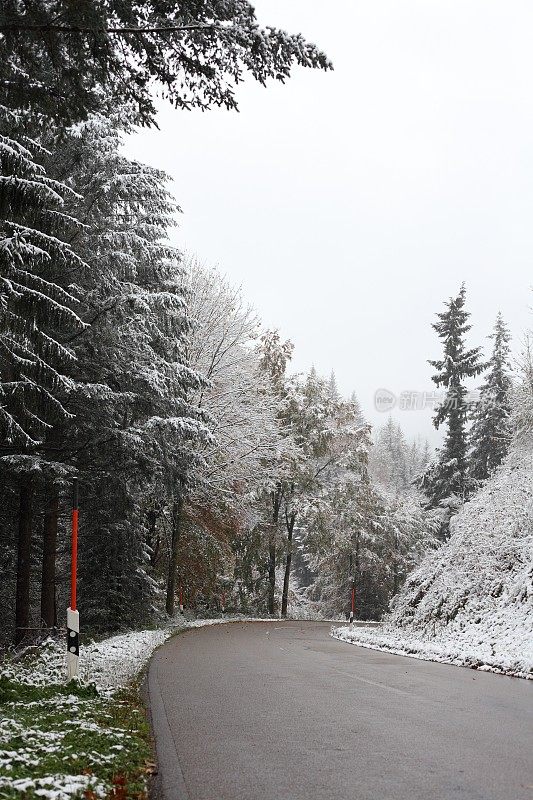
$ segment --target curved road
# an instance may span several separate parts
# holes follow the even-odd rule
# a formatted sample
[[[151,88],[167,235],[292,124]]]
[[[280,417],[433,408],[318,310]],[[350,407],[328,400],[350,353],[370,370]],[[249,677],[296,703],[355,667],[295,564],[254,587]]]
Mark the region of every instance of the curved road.
[[[533,686],[527,681],[391,655],[342,643],[329,637],[330,625],[322,623],[271,622],[267,623],[235,623],[190,630],[170,640],[154,655],[149,672],[149,696],[159,764],[155,793],[166,800],[436,800],[533,800]]]

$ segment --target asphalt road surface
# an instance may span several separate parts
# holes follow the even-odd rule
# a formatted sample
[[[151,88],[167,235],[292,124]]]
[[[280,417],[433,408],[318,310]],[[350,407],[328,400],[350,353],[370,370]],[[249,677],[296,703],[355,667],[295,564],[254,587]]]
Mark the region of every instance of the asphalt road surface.
[[[155,655],[149,671],[149,697],[156,740],[159,769],[154,792],[167,800],[533,800],[533,682],[386,654],[349,645],[330,638],[330,625],[322,623],[271,622],[218,625],[188,631],[170,640]]]

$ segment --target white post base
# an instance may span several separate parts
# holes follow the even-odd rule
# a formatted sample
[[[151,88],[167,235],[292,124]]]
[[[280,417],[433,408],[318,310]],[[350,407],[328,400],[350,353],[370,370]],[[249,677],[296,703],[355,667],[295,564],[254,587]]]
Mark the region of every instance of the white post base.
[[[67,677],[68,681],[78,676],[79,658],[79,615],[78,611],[74,611],[69,607],[67,610]]]

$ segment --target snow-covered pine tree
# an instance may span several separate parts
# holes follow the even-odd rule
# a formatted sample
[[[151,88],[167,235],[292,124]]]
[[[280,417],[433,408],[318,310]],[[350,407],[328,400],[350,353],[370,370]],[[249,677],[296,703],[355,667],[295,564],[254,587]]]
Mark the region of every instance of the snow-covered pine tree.
[[[512,403],[513,411],[513,427],[518,437],[530,437],[533,433],[533,332],[530,331],[526,336],[523,352],[522,352],[518,363],[521,380],[514,394]]]
[[[350,397],[350,400],[354,409],[355,414],[359,424],[361,425],[361,427],[367,424],[364,415],[360,402],[355,391],[353,391]]]
[[[373,479],[387,491],[399,493],[404,492],[410,488],[409,453],[407,443],[400,425],[389,416],[386,424],[377,431],[369,457],[369,469]]]
[[[390,416],[387,423],[374,434],[372,447],[369,454],[369,471],[374,482],[387,494],[412,494],[414,490],[414,485],[427,468],[430,460],[429,444],[418,436],[409,445],[399,423],[395,423]]]
[[[418,436],[413,440],[409,449],[408,458],[408,474],[411,487],[417,485],[428,468],[431,461],[431,452],[428,440]]]
[[[332,400],[335,401],[339,399],[339,393],[336,376],[334,371],[332,370],[330,374],[329,383],[329,393]]]
[[[470,434],[471,451],[469,457],[469,473],[474,480],[481,481],[489,477],[506,455],[512,435],[511,410],[511,393],[512,385],[510,361],[510,334],[500,312],[496,320],[493,333],[489,336],[493,341],[493,349],[487,365],[488,371],[473,413],[473,422]]]
[[[83,120],[91,113],[99,112],[104,89],[112,92],[115,104],[129,103],[131,114],[144,124],[152,123],[156,113],[151,89],[155,81],[175,107],[204,109],[214,106],[236,107],[235,88],[246,72],[263,84],[270,78],[284,82],[294,64],[310,68],[331,69],[330,61],[318,48],[306,42],[301,35],[293,35],[272,27],[262,28],[258,25],[254,9],[248,0],[234,0],[229,3],[209,0],[199,3],[194,0],[153,0],[149,3],[126,3],[122,0],[108,0],[105,4],[95,0],[27,0],[23,3],[5,0],[0,8],[0,81],[11,107],[45,113],[65,124]]]
[[[200,377],[187,365],[187,336],[190,329],[179,254],[167,241],[168,227],[173,224],[176,208],[166,186],[167,178],[162,172],[124,157],[121,151],[121,133],[128,110],[117,110],[107,116],[97,114],[73,127],[64,141],[54,166],[59,175],[66,175],[84,197],[72,206],[85,225],[74,240],[87,265],[76,274],[75,287],[88,329],[70,342],[78,358],[75,375],[77,385],[70,401],[76,418],[62,430],[64,458],[79,467],[82,486],[81,511],[84,521],[84,536],[80,543],[80,596],[87,619],[102,629],[136,623],[152,610],[155,586],[150,574],[149,513],[154,497],[163,502],[170,529],[168,572],[169,596],[174,597],[172,562],[177,550],[183,493],[194,479],[194,471],[201,461],[198,443],[208,435],[202,416],[189,402],[188,393],[202,384]]]
[[[36,142],[26,139],[23,144],[7,134],[8,127],[18,127],[18,118],[6,108],[0,108],[3,133],[0,137],[0,438],[3,452],[25,451],[39,445],[52,423],[68,415],[59,396],[69,390],[71,385],[65,373],[72,365],[75,356],[64,342],[68,335],[81,329],[83,324],[77,312],[78,306],[76,298],[56,281],[58,270],[67,269],[74,273],[83,267],[83,263],[67,241],[75,224],[74,218],[64,212],[65,197],[72,191],[64,184],[50,178],[36,156],[43,157],[43,150]]]
[[[466,349],[465,337],[471,327],[468,321],[470,314],[465,310],[466,290],[463,283],[457,297],[449,299],[443,312],[437,313],[438,321],[432,325],[442,342],[443,354],[441,359],[428,361],[438,372],[431,378],[437,387],[445,387],[447,395],[436,411],[434,422],[436,429],[446,422],[447,430],[443,446],[438,451],[437,461],[423,477],[422,484],[433,506],[459,503],[467,496],[472,484],[468,474],[467,453],[468,449],[467,420],[468,413],[467,390],[464,381],[479,374],[483,369],[480,359],[480,347]]]
[[[57,278],[65,269],[75,273],[84,266],[67,241],[77,226],[76,220],[65,212],[65,200],[71,197],[71,191],[65,184],[51,179],[42,164],[46,153],[39,144],[22,133],[25,121],[23,114],[16,114],[2,106],[0,112],[0,453],[3,482],[19,492],[15,639],[19,643],[28,629],[30,610],[30,560],[32,552],[33,502],[36,485],[56,481],[63,471],[54,454],[45,453],[44,441],[57,424],[69,417],[65,401],[73,385],[67,374],[72,371],[75,357],[67,342],[69,336],[79,332],[83,327],[76,298]]]

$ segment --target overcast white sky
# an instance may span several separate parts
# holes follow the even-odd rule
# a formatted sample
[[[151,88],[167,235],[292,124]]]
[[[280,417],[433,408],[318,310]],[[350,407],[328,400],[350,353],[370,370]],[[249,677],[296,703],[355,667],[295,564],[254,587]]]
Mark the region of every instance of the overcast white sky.
[[[374,408],[375,389],[431,391],[429,358],[439,356],[439,345],[430,324],[445,299],[466,282],[473,325],[472,343],[491,345],[485,340],[499,309],[509,324],[517,344],[531,322],[533,242],[533,6],[530,0],[337,0],[261,0],[255,4],[261,22],[300,32],[320,45],[334,62],[335,72],[297,71],[286,85],[271,84],[266,90],[251,80],[240,87],[240,112],[183,112],[162,106],[158,120],[160,130],[142,131],[127,142],[128,154],[166,170],[173,177],[175,195],[184,212],[174,242],[220,269],[241,286],[269,328],[276,326],[296,344],[294,366],[301,371],[313,364],[326,375],[333,369],[343,392],[355,390],[371,423],[386,421]],[[409,436],[419,432],[434,438],[428,412],[395,412]]]

